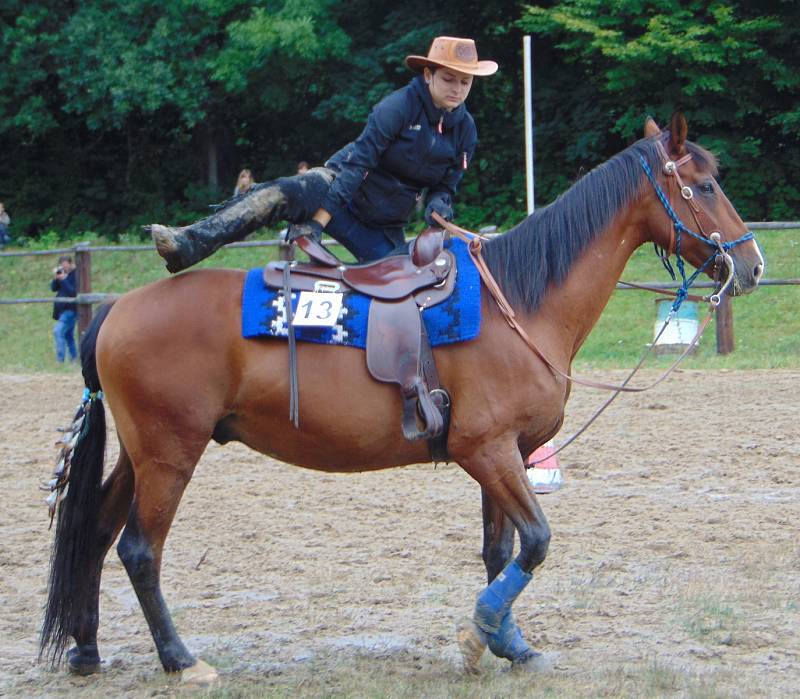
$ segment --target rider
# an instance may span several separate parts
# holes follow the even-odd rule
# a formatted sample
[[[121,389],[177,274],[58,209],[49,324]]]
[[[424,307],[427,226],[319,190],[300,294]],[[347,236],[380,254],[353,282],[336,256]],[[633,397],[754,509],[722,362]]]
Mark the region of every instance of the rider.
[[[479,60],[473,39],[438,37],[433,40],[427,56],[409,55],[404,62],[412,70],[421,74],[374,106],[362,135],[332,156],[322,168],[312,168],[308,173],[254,186],[244,197],[231,200],[215,214],[182,229],[153,224],[150,229],[158,251],[171,272],[181,271],[206,257],[223,245],[240,239],[261,226],[274,224],[283,219],[290,221],[289,240],[305,234],[319,241],[323,229],[348,249],[360,261],[379,259],[404,244],[403,227],[427,187],[425,221],[431,226],[434,210],[448,220],[452,217],[452,198],[474,153],[478,138],[474,122],[464,103],[475,76],[490,76],[499,68],[494,61]]]

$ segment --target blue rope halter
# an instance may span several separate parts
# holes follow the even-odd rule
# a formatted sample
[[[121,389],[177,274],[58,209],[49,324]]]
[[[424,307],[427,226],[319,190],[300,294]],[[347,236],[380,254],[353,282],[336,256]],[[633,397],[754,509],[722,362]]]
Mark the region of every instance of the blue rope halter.
[[[688,291],[690,287],[716,256],[719,251],[727,252],[736,246],[747,241],[754,239],[754,234],[750,231],[733,241],[721,241],[715,242],[706,237],[691,230],[681,221],[655,177],[651,167],[644,156],[640,154],[640,161],[647,177],[666,212],[672,221],[676,236],[675,250],[676,264],[681,276],[681,285],[676,294],[676,298],[672,306],[672,312],[676,312],[688,295]],[[681,242],[683,233],[715,249],[708,259],[687,278],[684,261],[681,255]]]

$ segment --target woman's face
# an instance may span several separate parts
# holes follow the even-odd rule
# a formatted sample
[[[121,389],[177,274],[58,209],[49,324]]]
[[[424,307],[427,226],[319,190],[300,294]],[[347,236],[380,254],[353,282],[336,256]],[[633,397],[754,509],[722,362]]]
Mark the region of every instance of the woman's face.
[[[434,105],[440,109],[453,110],[462,104],[466,99],[472,86],[473,76],[446,68],[440,68],[433,72],[427,66],[424,70],[424,78],[428,84]]]

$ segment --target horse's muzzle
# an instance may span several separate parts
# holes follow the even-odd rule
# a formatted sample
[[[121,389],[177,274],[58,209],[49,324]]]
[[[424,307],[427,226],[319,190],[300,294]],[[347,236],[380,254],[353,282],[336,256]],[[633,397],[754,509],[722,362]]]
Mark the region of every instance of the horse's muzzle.
[[[765,270],[765,262],[756,244],[751,240],[751,244],[741,251],[735,251],[731,256],[734,263],[734,275],[729,293],[734,296],[746,295],[756,290]],[[728,274],[729,270],[722,268],[723,277]]]

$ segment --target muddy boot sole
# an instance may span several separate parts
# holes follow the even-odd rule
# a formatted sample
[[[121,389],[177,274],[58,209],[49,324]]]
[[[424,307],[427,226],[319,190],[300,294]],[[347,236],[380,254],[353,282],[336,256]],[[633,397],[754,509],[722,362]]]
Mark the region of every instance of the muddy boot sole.
[[[193,264],[189,261],[191,244],[180,229],[170,227],[152,223],[148,228],[159,255],[165,260],[168,271],[172,273],[180,272]]]

